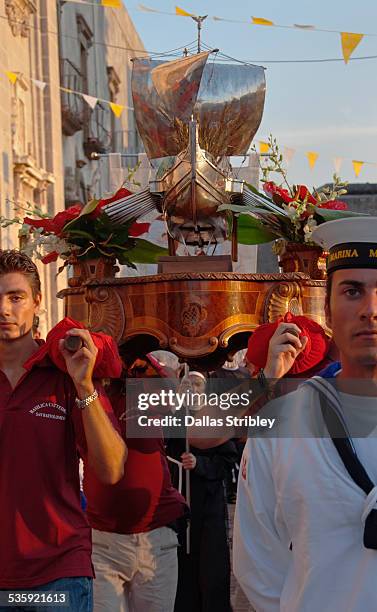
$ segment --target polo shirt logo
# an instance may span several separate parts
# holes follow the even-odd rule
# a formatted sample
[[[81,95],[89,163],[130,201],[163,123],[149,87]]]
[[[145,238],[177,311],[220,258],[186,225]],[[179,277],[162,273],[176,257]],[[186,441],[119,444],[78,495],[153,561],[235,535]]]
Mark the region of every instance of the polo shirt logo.
[[[58,404],[51,402],[42,402],[42,403],[35,405],[29,412],[35,416],[39,417],[48,418],[52,419],[66,421],[66,409],[62,406]]]

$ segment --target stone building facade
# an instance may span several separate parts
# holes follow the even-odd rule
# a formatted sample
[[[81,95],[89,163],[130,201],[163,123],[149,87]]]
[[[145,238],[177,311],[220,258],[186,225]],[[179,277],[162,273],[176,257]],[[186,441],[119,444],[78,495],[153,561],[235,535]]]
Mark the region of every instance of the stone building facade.
[[[25,216],[28,203],[36,205],[52,215],[64,208],[63,167],[60,105],[58,48],[56,3],[49,0],[0,0],[0,94],[1,100],[0,115],[1,150],[0,157],[0,212],[4,217]],[[49,266],[39,265],[44,297],[40,319],[41,336],[62,316],[62,305],[55,297],[58,290],[66,284],[63,275],[56,277],[57,268],[54,263]],[[18,248],[18,230],[14,225],[1,230],[0,242],[2,248]]]
[[[364,213],[376,216],[377,214],[377,183],[350,183],[347,187],[347,195],[341,197],[348,205],[349,209],[355,212]]]
[[[93,197],[99,197],[112,192],[119,187],[127,176],[127,165],[134,166],[138,160],[137,154],[143,149],[135,125],[130,84],[132,67],[131,57],[144,54],[144,47],[124,6],[118,9],[67,2],[60,5],[59,11],[60,71],[62,88],[85,93],[98,100],[93,109],[82,97],[65,91],[61,91],[64,168],[64,194],[66,206],[76,202],[84,203]],[[111,109],[109,101],[125,107],[118,119]]]
[[[115,9],[92,5],[46,0],[0,0],[0,15],[4,16],[0,21],[0,93],[2,101],[0,112],[1,149],[0,158],[0,214],[8,218],[26,216],[28,205],[36,205],[51,216],[74,202],[85,202],[91,197],[113,192],[127,175],[127,158],[131,166],[136,163],[135,153],[141,150],[134,124],[130,87],[131,57],[145,51],[125,8]],[[41,275],[44,298],[40,319],[40,332],[43,338],[48,330],[63,316],[63,303],[55,297],[57,292],[67,285],[66,273],[57,276],[58,264],[38,264]],[[0,248],[15,248],[19,246],[18,227],[13,225],[1,230]],[[93,109],[79,96],[61,91],[61,86],[103,99]],[[119,119],[115,117],[107,102],[112,102],[126,106]],[[119,152],[134,155],[128,158],[106,154]],[[90,158],[93,152],[106,155],[94,161]]]

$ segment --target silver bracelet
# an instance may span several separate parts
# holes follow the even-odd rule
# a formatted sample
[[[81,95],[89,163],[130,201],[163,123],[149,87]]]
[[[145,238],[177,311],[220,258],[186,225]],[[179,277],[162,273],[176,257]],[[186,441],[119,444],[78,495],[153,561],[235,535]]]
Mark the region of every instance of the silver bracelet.
[[[96,389],[91,395],[83,399],[76,398],[75,401],[77,407],[81,410],[85,409],[85,408],[97,399],[98,399],[98,393]]]

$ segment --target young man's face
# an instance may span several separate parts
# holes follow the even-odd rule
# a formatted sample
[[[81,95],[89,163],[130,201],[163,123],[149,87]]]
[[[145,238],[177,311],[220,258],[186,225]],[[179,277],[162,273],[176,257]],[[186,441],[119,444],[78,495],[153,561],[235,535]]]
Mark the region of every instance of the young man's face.
[[[343,364],[368,367],[377,366],[377,269],[348,269],[333,271],[332,287],[329,303],[326,308],[327,323],[333,332],[333,337],[341,355],[341,360]]]
[[[36,313],[40,304],[40,296],[33,297],[31,286],[26,276],[21,273],[15,272],[0,275],[0,341],[10,341],[25,336],[32,328],[34,316]]]

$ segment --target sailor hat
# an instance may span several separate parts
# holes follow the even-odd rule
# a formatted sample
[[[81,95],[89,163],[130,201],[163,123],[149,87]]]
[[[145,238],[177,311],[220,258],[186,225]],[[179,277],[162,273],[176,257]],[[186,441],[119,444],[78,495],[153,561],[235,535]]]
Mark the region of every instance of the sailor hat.
[[[349,217],[323,223],[315,228],[312,233],[312,240],[324,248],[328,252],[327,267],[327,271],[331,272],[337,269],[360,268],[377,268],[377,216],[361,216],[359,217]]]

